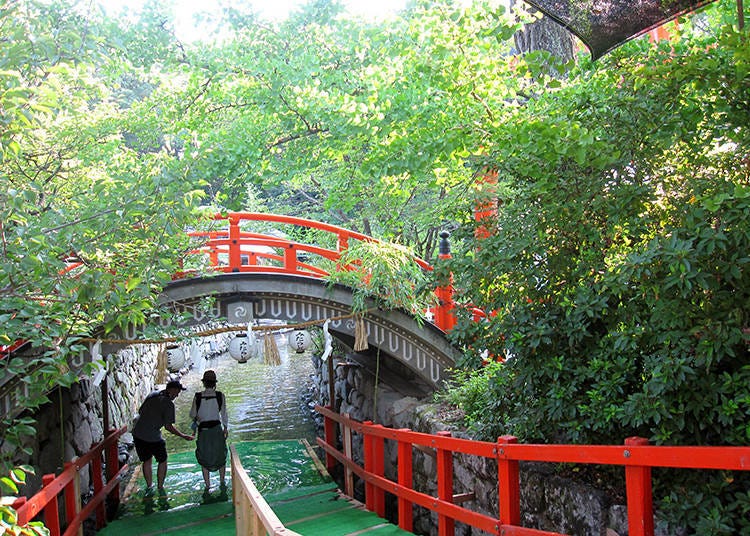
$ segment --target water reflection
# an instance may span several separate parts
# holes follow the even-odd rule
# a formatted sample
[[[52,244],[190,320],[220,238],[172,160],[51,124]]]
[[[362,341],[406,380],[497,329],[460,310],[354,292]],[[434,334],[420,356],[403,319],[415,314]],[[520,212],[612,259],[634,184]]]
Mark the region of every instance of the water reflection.
[[[264,364],[262,360],[254,359],[242,364],[238,363],[226,353],[212,360],[200,359],[181,381],[187,389],[175,400],[176,412],[176,426],[183,432],[190,432],[189,410],[195,392],[202,390],[201,378],[206,369],[216,370],[218,381],[217,389],[225,393],[229,422],[229,441],[284,439],[307,439],[314,442],[315,425],[305,400],[312,383],[313,366],[309,353],[300,354],[288,353],[284,337],[278,337],[276,341],[281,357],[281,364],[274,366]],[[169,452],[173,452],[191,449],[195,446],[169,433],[164,433]]]

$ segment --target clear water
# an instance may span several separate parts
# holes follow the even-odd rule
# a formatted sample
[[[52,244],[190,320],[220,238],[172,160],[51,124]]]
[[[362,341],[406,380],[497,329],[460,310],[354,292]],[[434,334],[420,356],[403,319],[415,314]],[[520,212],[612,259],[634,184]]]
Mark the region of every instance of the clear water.
[[[226,353],[212,360],[202,359],[195,363],[189,373],[180,380],[187,389],[175,400],[177,429],[191,434],[189,412],[194,393],[203,389],[201,381],[204,370],[211,369],[216,372],[218,381],[217,389],[223,392],[226,400],[229,423],[229,441],[247,441],[289,439],[306,439],[314,443],[315,427],[310,408],[307,404],[308,393],[312,385],[312,375],[314,371],[310,354],[289,352],[285,338],[278,336],[276,340],[281,358],[281,365],[268,365],[256,358],[240,365]],[[169,452],[176,452],[194,449],[194,445],[163,430]]]

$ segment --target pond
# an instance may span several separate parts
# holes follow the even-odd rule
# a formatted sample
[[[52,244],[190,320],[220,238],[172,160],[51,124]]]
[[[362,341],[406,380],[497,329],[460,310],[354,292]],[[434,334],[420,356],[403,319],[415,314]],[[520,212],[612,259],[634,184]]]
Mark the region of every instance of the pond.
[[[216,372],[218,380],[217,389],[225,394],[229,423],[229,441],[293,439],[306,439],[314,444],[316,428],[308,402],[314,370],[310,353],[289,353],[285,338],[278,336],[276,340],[281,358],[281,365],[266,365],[259,359],[252,359],[245,363],[239,363],[225,353],[214,359],[200,359],[180,381],[187,389],[175,400],[177,429],[191,434],[189,412],[195,392],[203,389],[201,379],[205,370],[211,369]],[[177,452],[194,448],[194,443],[189,443],[165,431],[164,435],[169,452]]]

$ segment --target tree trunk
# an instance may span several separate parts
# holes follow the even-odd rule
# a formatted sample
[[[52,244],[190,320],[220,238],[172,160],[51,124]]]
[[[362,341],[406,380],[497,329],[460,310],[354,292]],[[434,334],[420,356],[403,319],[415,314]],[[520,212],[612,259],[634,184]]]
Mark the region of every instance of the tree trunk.
[[[573,34],[552,19],[544,15],[541,19],[527,25],[514,36],[515,45],[520,54],[525,54],[538,50],[546,50],[564,62],[573,58],[574,50]],[[511,0],[511,8],[517,1]],[[528,9],[535,11],[530,5]]]

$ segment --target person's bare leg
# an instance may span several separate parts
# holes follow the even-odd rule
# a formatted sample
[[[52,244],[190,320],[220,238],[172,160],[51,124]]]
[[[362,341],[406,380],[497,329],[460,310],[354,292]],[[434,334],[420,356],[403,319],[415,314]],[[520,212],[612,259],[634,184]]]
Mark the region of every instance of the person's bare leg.
[[[157,468],[157,484],[159,490],[163,490],[167,471],[167,462],[166,460],[163,462],[159,462]]]
[[[146,484],[147,488],[151,488],[153,483],[152,468],[152,459],[148,459],[147,461],[142,462],[142,471]]]
[[[225,479],[226,467],[222,465],[219,469],[220,481],[220,486],[225,487],[226,485]]]
[[[202,468],[202,472],[205,485],[206,490],[210,489],[210,473],[207,468],[203,467]]]

